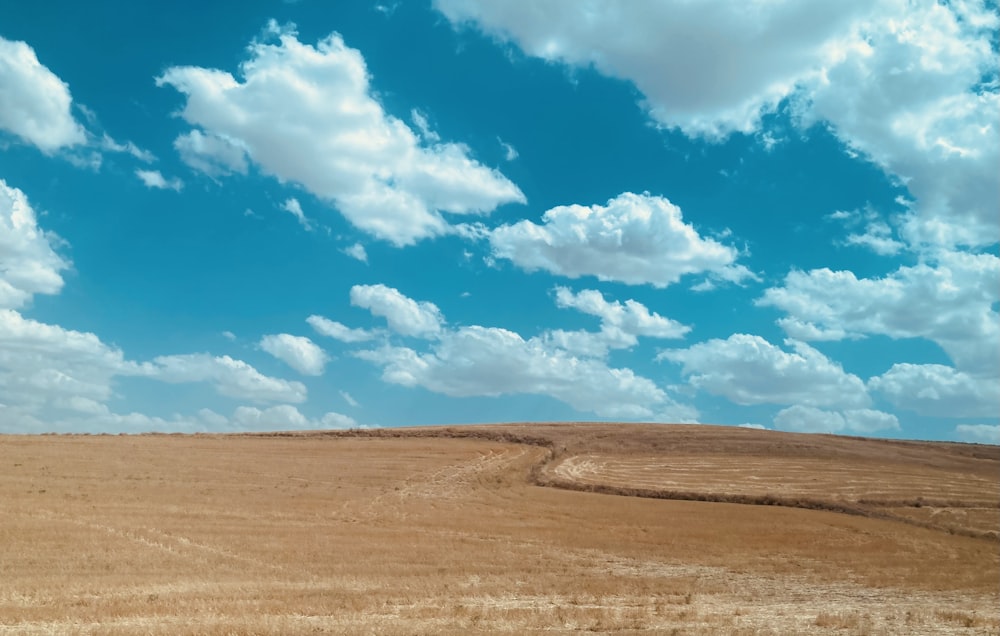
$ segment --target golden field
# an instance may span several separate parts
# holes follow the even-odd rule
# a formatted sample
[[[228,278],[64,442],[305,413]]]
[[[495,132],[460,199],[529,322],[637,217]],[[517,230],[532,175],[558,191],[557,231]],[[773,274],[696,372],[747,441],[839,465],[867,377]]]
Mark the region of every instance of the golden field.
[[[247,435],[0,436],[0,634],[374,634],[592,632],[679,634],[1000,634],[1000,446],[889,441],[704,426],[585,424],[514,424],[485,426]]]

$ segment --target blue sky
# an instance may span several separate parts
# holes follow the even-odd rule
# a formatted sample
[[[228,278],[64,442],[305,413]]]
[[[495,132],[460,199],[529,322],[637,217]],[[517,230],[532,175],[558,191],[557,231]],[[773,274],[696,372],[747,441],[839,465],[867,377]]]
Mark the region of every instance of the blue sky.
[[[1000,97],[997,5],[972,1],[751,2],[468,0],[339,3],[262,1],[234,3],[21,2],[0,21],[0,432],[228,431],[556,420],[695,422],[886,437],[1000,442],[1000,176]]]

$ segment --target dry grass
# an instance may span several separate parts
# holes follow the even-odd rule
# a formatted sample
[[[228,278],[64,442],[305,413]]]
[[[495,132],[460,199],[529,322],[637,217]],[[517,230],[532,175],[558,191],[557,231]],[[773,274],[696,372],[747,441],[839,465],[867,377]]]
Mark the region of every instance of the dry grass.
[[[22,634],[488,633],[566,632],[788,634],[998,633],[1000,557],[995,539],[1000,449],[982,446],[873,441],[707,427],[587,425],[512,425],[261,436],[84,436],[0,437],[0,633]],[[720,502],[766,496],[779,507]],[[717,500],[712,502],[661,499],[673,492]],[[648,498],[575,491],[566,488],[618,490]],[[795,503],[820,502],[831,510],[795,509]]]

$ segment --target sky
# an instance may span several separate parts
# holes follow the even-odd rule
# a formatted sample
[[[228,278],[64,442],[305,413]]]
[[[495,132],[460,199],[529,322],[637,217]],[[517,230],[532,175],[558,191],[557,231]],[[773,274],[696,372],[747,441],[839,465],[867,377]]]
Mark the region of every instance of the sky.
[[[0,20],[0,433],[239,431],[532,421],[691,422],[876,437],[1000,443],[1000,13],[995,2],[911,0],[704,0],[416,0],[179,2],[165,3],[40,0],[7,5]]]

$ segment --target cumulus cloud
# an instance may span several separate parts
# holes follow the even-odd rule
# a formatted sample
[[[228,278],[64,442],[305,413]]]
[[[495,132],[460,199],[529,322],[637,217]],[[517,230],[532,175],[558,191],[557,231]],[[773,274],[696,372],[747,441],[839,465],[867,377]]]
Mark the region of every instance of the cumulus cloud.
[[[931,0],[894,0],[809,3],[760,0],[735,4],[721,0],[693,3],[682,0],[623,3],[611,0],[576,3],[553,0],[435,0],[433,5],[455,25],[471,24],[500,40],[512,42],[529,55],[576,68],[593,68],[605,75],[631,81],[645,96],[644,106],[659,125],[716,140],[734,132],[758,133],[763,115],[788,102],[803,129],[819,122],[829,128],[853,153],[871,161],[908,187],[917,204],[907,222],[907,239],[913,244],[991,245],[999,239],[994,216],[1000,204],[1000,147],[997,143],[1000,84],[995,80],[1000,67],[994,46],[999,18],[992,4],[978,1],[942,3]]]
[[[726,340],[714,339],[696,344],[686,349],[663,350],[656,358],[681,364],[685,375],[692,386],[715,395],[720,395],[737,404],[746,405],[770,403],[842,408],[867,408],[872,403],[863,381],[856,376],[845,372],[842,367],[805,343],[793,340],[785,340],[793,352],[786,352],[758,336],[735,333]]]
[[[235,409],[229,427],[236,430],[258,431],[287,430],[328,429],[353,428],[357,426],[357,422],[349,416],[334,412],[328,412],[315,421],[301,414],[293,405],[277,405],[264,409],[245,406]]]
[[[789,315],[778,322],[791,337],[805,340],[859,338],[869,334],[885,335],[893,338],[925,338],[939,344],[961,370],[1000,379],[1000,317],[994,307],[1000,299],[1000,258],[990,254],[973,254],[958,252],[942,252],[935,262],[901,267],[883,278],[859,279],[851,271],[812,270],[808,272],[794,271],[787,275],[783,286],[769,289],[757,303],[778,308]]]
[[[409,387],[421,387],[437,393],[457,397],[523,394],[550,396],[580,411],[594,413],[602,417],[637,420],[696,421],[697,410],[676,402],[651,380],[637,375],[630,369],[609,367],[601,357],[607,350],[606,344],[587,352],[586,347],[569,347],[550,331],[528,340],[511,330],[476,325],[449,329],[436,307],[429,303],[419,303],[383,286],[363,289],[377,297],[392,299],[382,313],[399,316],[389,321],[393,331],[407,335],[430,334],[434,336],[424,350],[387,344],[353,354],[381,367],[383,381]],[[564,298],[568,304],[579,305],[606,315],[608,322],[626,326],[643,335],[672,332],[673,325],[637,303],[621,305],[584,293],[578,296],[566,291]],[[574,337],[600,339],[600,334],[560,332]],[[406,331],[413,323],[426,325],[413,334]]]
[[[167,417],[152,416],[135,412],[122,414],[110,412],[89,416],[72,416],[53,422],[37,422],[34,432],[92,432],[96,433],[115,432],[135,433],[152,431],[170,433],[224,432],[257,432],[287,430],[322,430],[356,428],[371,428],[367,425],[362,425],[349,416],[336,412],[328,412],[317,418],[306,417],[295,406],[283,404],[261,409],[253,406],[239,406],[228,417],[203,408],[193,415],[177,413]]]
[[[390,329],[394,332],[402,335],[423,338],[433,338],[442,331],[444,319],[437,306],[429,302],[417,302],[407,297],[395,289],[381,284],[376,285],[355,285],[350,292],[351,305],[367,309],[373,314],[385,318]]]
[[[57,294],[62,289],[63,281],[60,272],[68,268],[69,264],[53,250],[52,243],[58,241],[57,237],[40,229],[37,224],[36,215],[25,194],[17,188],[9,186],[0,178],[0,308],[19,309],[29,303],[35,294]]]
[[[1000,445],[1000,425],[989,425],[979,424],[975,425],[961,424],[956,426],[955,433],[960,440],[968,442]]]
[[[890,430],[899,430],[899,420],[892,414],[870,409],[850,409],[838,412],[819,409],[809,406],[796,405],[782,410],[775,416],[773,424],[777,429],[790,431],[820,433],[843,433],[866,434]]]
[[[180,191],[183,187],[183,182],[178,178],[167,179],[157,170],[147,170],[137,169],[135,172],[136,176],[149,188],[160,189],[170,189],[176,191]]]
[[[288,334],[277,334],[275,335],[267,335],[262,338],[259,345],[263,350],[284,362],[300,373],[306,375],[317,376],[322,374],[329,357],[324,351],[307,337],[295,336]]]
[[[564,287],[556,287],[556,305],[563,308],[573,308],[584,313],[601,318],[602,329],[615,330],[629,336],[644,336],[660,338],[680,338],[690,331],[689,327],[655,313],[651,313],[643,304],[631,299],[624,302],[608,302],[598,290],[585,290],[575,293]]]
[[[156,80],[159,86],[171,85],[187,97],[180,115],[197,129],[176,143],[190,162],[200,162],[217,174],[238,170],[242,156],[281,181],[295,182],[320,198],[330,201],[355,227],[400,246],[450,231],[445,215],[487,214],[503,203],[526,201],[520,190],[502,174],[472,159],[468,147],[453,143],[426,144],[403,121],[387,113],[371,92],[367,68],[360,52],[345,45],[339,34],[332,34],[313,46],[301,43],[292,29],[282,29],[272,23],[268,30],[273,42],[255,41],[249,46],[250,58],[240,65],[240,78],[220,70],[192,67],[170,67]]]
[[[602,356],[610,349],[628,348],[636,345],[639,337],[672,338],[682,338],[690,331],[690,327],[650,311],[646,306],[634,300],[608,302],[600,292],[595,290],[585,290],[575,293],[564,287],[557,287],[554,292],[557,307],[574,309],[601,319],[600,332],[552,330],[545,332],[541,338],[565,350],[586,355]]]
[[[0,181],[0,412],[0,432],[91,431],[191,431],[247,428],[251,411],[238,411],[231,420],[205,409],[192,416],[176,415],[165,419],[140,413],[115,413],[109,405],[115,396],[115,379],[123,376],[143,377],[169,383],[207,382],[224,396],[261,402],[303,402],[307,396],[303,384],[265,376],[245,362],[225,356],[218,357],[203,353],[159,357],[143,364],[128,360],[120,349],[107,345],[94,333],[81,332],[27,318],[17,311],[37,293],[56,294],[64,284],[59,272],[69,266],[52,248],[51,242],[58,239],[37,227],[35,214],[23,192]],[[326,354],[307,339],[281,334],[264,338],[260,346],[304,373],[321,373]],[[295,414],[294,406],[259,411],[258,422],[279,427],[293,424],[301,428],[330,428],[356,425],[351,418],[331,412],[314,421]],[[223,332],[230,340],[234,334]]]
[[[619,3],[614,0],[600,0],[583,5],[555,0],[496,2],[485,0],[434,0],[435,7],[456,24],[473,24],[499,39],[513,41],[529,55],[579,68],[592,67],[606,75],[630,80],[644,93],[649,114],[663,126],[676,127],[689,134],[719,137],[734,131],[751,132],[758,126],[762,111],[772,110],[780,100],[790,94],[801,79],[821,69],[830,54],[823,44],[847,33],[852,19],[865,4],[859,1],[811,4],[788,2],[746,2],[736,5],[723,1],[695,3],[680,1]]]
[[[986,246],[1000,240],[995,218],[1000,202],[1000,145],[995,141],[1000,132],[1000,85],[995,82],[1000,65],[993,45],[999,20],[995,8],[980,2],[941,3],[926,1],[872,3],[871,14],[837,50],[833,62],[807,84],[797,107],[806,125],[818,121],[829,122],[834,133],[848,146],[906,184],[916,203],[905,227],[906,238],[913,244]],[[992,83],[984,83],[982,78],[992,76]]]
[[[82,432],[107,432],[245,430],[247,422],[238,422],[204,409],[193,415],[175,415],[165,418],[135,412],[118,414],[110,408],[117,396],[116,381],[119,377],[140,376],[167,382],[210,382],[224,395],[258,401],[298,401],[305,396],[304,387],[261,375],[243,362],[201,354],[163,358],[140,364],[126,359],[122,351],[106,344],[96,334],[76,331],[26,318],[13,309],[0,310],[0,433]],[[346,425],[337,413],[317,420],[310,420],[301,428],[327,428]],[[273,428],[288,419],[266,418]]]
[[[355,428],[369,428],[369,426],[360,426],[356,420],[350,416],[336,412],[327,412],[318,420],[319,426],[314,428],[332,429]]]
[[[826,215],[824,219],[840,222],[854,231],[842,242],[846,245],[862,247],[882,256],[894,256],[906,249],[906,244],[894,237],[894,229],[882,219],[882,215],[876,210],[869,206],[863,210],[846,211],[842,209]]]
[[[376,333],[362,329],[350,328],[343,324],[318,315],[312,315],[307,318],[307,323],[318,333],[346,343],[356,343],[370,340],[376,337]]]
[[[753,275],[744,267],[734,264],[738,254],[736,249],[702,236],[690,225],[683,222],[681,210],[665,198],[643,194],[623,193],[603,206],[560,206],[544,212],[541,225],[525,220],[496,228],[488,235],[494,257],[508,259],[528,272],[540,269],[571,278],[590,275],[604,281],[615,281],[630,284],[649,284],[661,288],[677,282],[686,274],[707,274],[720,279],[737,282]]]
[[[62,413],[58,416],[42,419],[26,416],[16,420],[12,419],[11,409],[0,408],[4,415],[0,420],[0,433],[88,432],[97,433],[119,432],[134,433],[154,431],[183,433],[260,431],[368,428],[359,424],[353,417],[337,412],[328,412],[316,418],[307,417],[294,406],[285,403],[261,409],[253,406],[238,406],[229,417],[204,408],[193,414],[175,413],[166,417],[153,416],[138,412],[116,413],[105,408],[91,412],[83,410]]]
[[[978,377],[947,366],[935,364],[915,364],[902,363],[893,365],[885,374],[869,379],[868,387],[885,395],[894,406],[928,416],[957,418],[962,417],[996,417],[1000,412],[1000,379],[993,377]]]
[[[34,424],[74,414],[101,414],[108,411],[104,403],[113,396],[113,377],[139,373],[138,366],[125,360],[121,351],[103,343],[95,334],[71,330],[26,318],[16,311],[9,309],[0,309],[0,402],[3,406],[3,419],[9,433],[27,425],[26,430],[33,430]]]
[[[137,412],[125,413],[104,412],[100,413],[71,415],[58,420],[32,422],[31,429],[19,428],[10,432],[108,432],[120,432],[133,433],[153,431],[186,433],[294,430],[352,428],[360,426],[353,418],[336,412],[329,412],[316,419],[307,417],[291,405],[282,404],[262,409],[250,406],[238,406],[229,417],[204,408],[193,414],[176,413],[168,417],[152,416]],[[4,424],[0,421],[0,432],[4,432]]]
[[[52,248],[53,236],[45,233],[37,225],[34,212],[23,192],[0,181],[0,403],[3,409],[4,430],[13,431],[76,430],[91,430],[102,425],[117,430],[123,427],[160,425],[165,422],[139,414],[121,415],[112,413],[107,403],[114,395],[113,382],[117,376],[143,376],[167,382],[210,382],[223,395],[260,401],[302,402],[305,398],[305,387],[300,384],[264,376],[243,361],[200,354],[160,357],[149,363],[138,364],[127,360],[121,351],[102,342],[98,336],[26,318],[17,311],[37,293],[56,294],[64,284],[59,272],[69,266]]]
[[[40,63],[33,48],[21,41],[13,41],[0,37],[0,129],[8,132],[48,154],[60,149],[85,143],[87,139],[85,130],[71,115],[72,98],[68,86],[46,67]]]
[[[421,387],[434,392],[456,397],[520,394],[546,395],[561,401],[582,412],[591,412],[603,417],[622,419],[667,419],[677,421],[690,421],[697,417],[693,409],[675,403],[653,382],[627,369],[610,368],[600,360],[575,356],[564,350],[548,346],[539,339],[524,340],[519,334],[504,329],[472,326],[445,333],[429,352],[422,353],[410,348],[389,346],[356,353],[358,357],[375,363],[383,368],[382,380],[408,387]]]
[[[283,402],[300,403],[306,400],[307,392],[305,386],[299,382],[289,381],[264,375],[246,362],[226,356],[214,356],[205,353],[159,356],[151,362],[143,365],[143,375],[168,383],[208,382],[222,395],[233,398],[246,399],[256,402]]]

